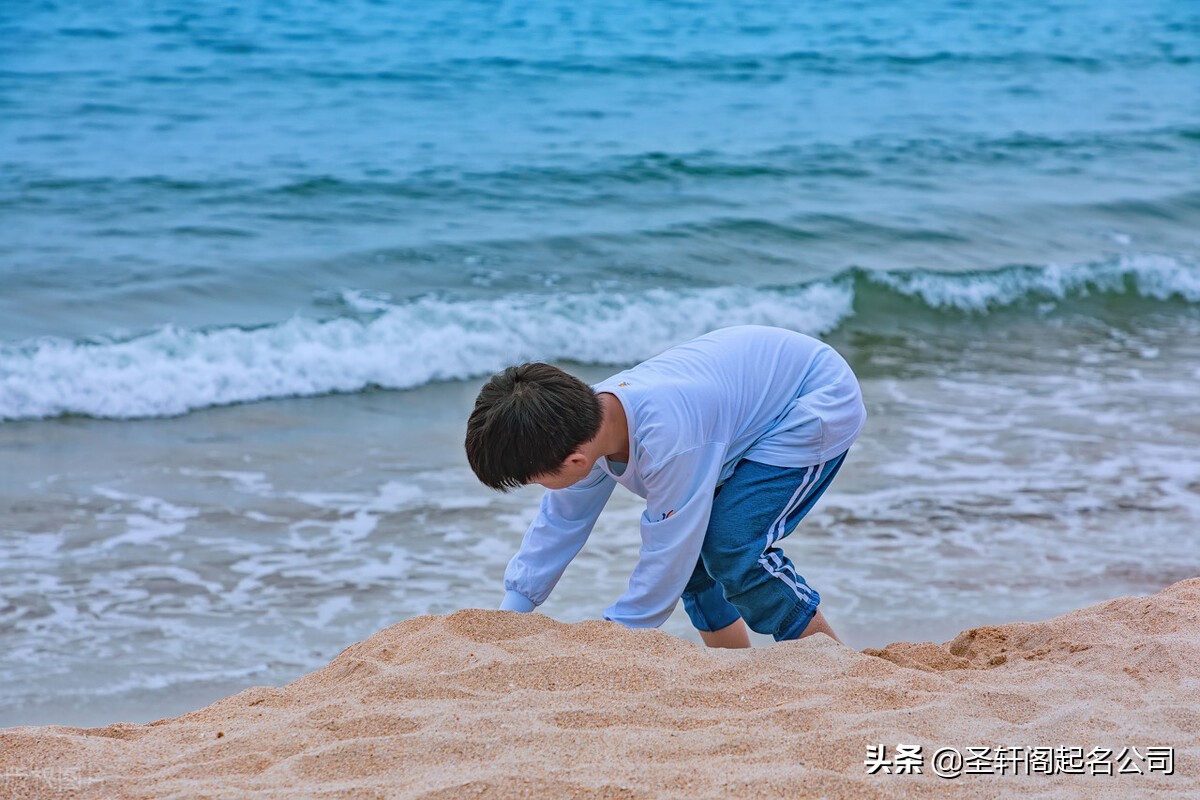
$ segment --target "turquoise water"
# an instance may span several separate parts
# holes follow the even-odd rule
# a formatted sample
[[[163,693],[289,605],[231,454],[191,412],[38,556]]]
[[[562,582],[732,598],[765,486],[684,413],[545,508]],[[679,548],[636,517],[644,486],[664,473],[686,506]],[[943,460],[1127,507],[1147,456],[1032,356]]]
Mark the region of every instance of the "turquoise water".
[[[322,664],[348,643],[413,614],[495,603],[501,572],[538,497],[495,497],[475,484],[460,455],[462,422],[479,378],[518,359],[559,360],[594,379],[688,337],[731,323],[766,322],[830,338],[861,374],[872,422],[834,489],[790,552],[821,591],[840,633],[858,647],[896,638],[946,638],[978,622],[1040,617],[1200,573],[1195,536],[1200,510],[1196,390],[1200,363],[1200,7],[1193,2],[756,4],[610,1],[586,5],[440,2],[403,6],[286,2],[241,5],[117,2],[94,8],[35,1],[0,5],[0,511],[0,724],[151,718],[181,711],[251,683],[278,683]],[[622,589],[635,544],[636,504],[619,499],[546,610],[567,620],[594,616]],[[680,613],[667,628],[690,636]]]
[[[132,338],[174,323],[188,333],[228,326],[280,326],[293,316],[358,318],[341,300],[346,289],[404,304],[430,295],[460,304],[464,319],[478,315],[471,300],[579,292],[587,319],[609,292],[730,286],[789,287],[829,278],[850,269],[984,271],[1015,265],[1093,265],[1125,255],[1164,254],[1193,269],[1200,218],[1200,13],[1193,2],[1172,2],[1039,4],[861,2],[814,8],[799,4],[673,3],[506,6],[445,2],[402,7],[291,3],[210,5],[118,3],[91,10],[46,3],[10,4],[0,11],[0,281],[0,340],[12,345],[42,335],[74,342]],[[21,409],[6,380],[0,387],[0,416],[95,412],[84,405]],[[6,348],[0,381],[24,364]],[[533,318],[534,336],[556,321]]]

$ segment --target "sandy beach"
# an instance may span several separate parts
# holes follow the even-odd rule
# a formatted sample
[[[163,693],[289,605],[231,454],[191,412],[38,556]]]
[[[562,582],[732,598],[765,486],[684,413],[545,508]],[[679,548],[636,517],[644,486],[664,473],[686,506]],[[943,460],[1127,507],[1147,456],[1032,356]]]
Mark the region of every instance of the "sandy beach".
[[[1195,797],[1200,790],[1200,578],[1181,581],[1153,596],[1116,599],[1048,620],[971,629],[946,643],[895,643],[878,650],[853,651],[823,636],[749,651],[711,651],[656,631],[633,631],[600,620],[566,625],[544,616],[472,609],[406,620],[348,648],[328,665],[280,688],[253,687],[189,714],[145,724],[120,723],[98,728],[20,727],[0,731],[0,798],[278,797],[445,798],[474,797],[1044,797]],[[954,747],[980,772],[947,779],[934,774],[933,753]],[[906,771],[894,758],[896,745],[921,745],[921,772]],[[953,772],[953,756],[943,756],[939,770]],[[1070,759],[1071,747],[1082,748],[1083,762]],[[986,757],[967,748],[991,748]]]
[[[0,14],[0,798],[688,798],[729,797],[1200,798],[1200,189],[1200,2],[1017,3],[467,2],[425,3],[3,3]],[[745,651],[705,650],[681,602],[656,630],[635,631],[596,619],[626,592],[642,555],[709,530],[681,531],[697,491],[615,491],[537,615],[498,612],[509,566],[543,505],[539,484],[493,493],[471,467],[464,442],[480,388],[494,373],[529,360],[551,363],[594,385],[694,338],[739,324],[775,326],[826,341],[857,375],[868,419],[833,483],[782,546],[845,645],[823,636]],[[810,467],[829,458],[800,457],[802,431],[826,439],[831,424],[747,401],[762,372],[815,389],[754,349],[742,380],[695,368],[677,419],[704,421],[704,447],[724,443],[721,469],[772,448],[745,420],[785,426],[776,463]],[[672,442],[639,450],[664,459],[690,452],[686,424]],[[643,539],[642,521],[660,517],[664,534]],[[733,407],[746,425],[715,435]]]

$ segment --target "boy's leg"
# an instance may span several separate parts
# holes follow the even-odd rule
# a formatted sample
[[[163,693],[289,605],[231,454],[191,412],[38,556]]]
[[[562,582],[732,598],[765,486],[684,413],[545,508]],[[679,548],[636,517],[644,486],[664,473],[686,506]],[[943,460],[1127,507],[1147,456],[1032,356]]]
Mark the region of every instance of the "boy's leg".
[[[776,640],[796,639],[807,633],[824,632],[836,639],[823,615],[817,616],[820,595],[806,583],[787,556],[776,546],[815,504],[839,470],[845,453],[825,464],[798,469],[776,467],[749,461],[741,462],[716,496],[701,556],[704,571],[724,588],[724,595],[754,631],[773,635]]]
[[[738,649],[751,647],[748,629],[744,621],[740,617],[728,626],[717,631],[707,632],[701,630],[700,635],[706,646],[713,648],[721,648]]]
[[[750,647],[749,637],[737,609],[726,600],[723,589],[707,572],[702,561],[698,560],[692,576],[682,595],[684,607],[693,625],[700,633],[702,639],[708,647]]]
[[[818,608],[815,614],[802,633],[799,638],[804,638],[819,633],[823,633],[838,642],[844,644],[829,624],[823,614],[822,610]]]

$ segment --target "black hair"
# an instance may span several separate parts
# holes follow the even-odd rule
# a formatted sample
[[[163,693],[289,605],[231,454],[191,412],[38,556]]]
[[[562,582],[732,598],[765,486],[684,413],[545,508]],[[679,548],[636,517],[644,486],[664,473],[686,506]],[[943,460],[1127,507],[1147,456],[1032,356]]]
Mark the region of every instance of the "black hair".
[[[533,362],[510,367],[495,375],[482,387],[468,421],[465,445],[468,462],[480,481],[491,488],[504,491],[524,485],[537,475],[557,473],[566,458],[599,433],[602,412],[598,398],[590,387],[577,378],[550,364]]]

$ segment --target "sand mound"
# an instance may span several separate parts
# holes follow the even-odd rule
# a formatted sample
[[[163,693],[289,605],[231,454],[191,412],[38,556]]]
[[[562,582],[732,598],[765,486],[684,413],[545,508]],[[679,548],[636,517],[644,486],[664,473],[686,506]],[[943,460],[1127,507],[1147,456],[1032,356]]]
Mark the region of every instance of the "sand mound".
[[[710,651],[655,631],[631,631],[607,622],[563,624],[542,616],[478,610],[409,619],[348,648],[324,668],[281,688],[253,688],[178,718],[100,728],[31,727],[0,730],[0,797],[361,797],[366,798],[633,797],[1101,797],[1200,796],[1200,579],[1190,579],[1151,597],[1118,599],[1043,622],[972,629],[945,645],[900,643],[858,653],[821,636],[754,651]],[[1109,748],[1115,773],[1121,748],[1174,747],[1174,774],[966,774],[952,780],[933,775],[930,757],[940,747]],[[925,759],[922,774],[867,774],[867,747],[923,744]]]

